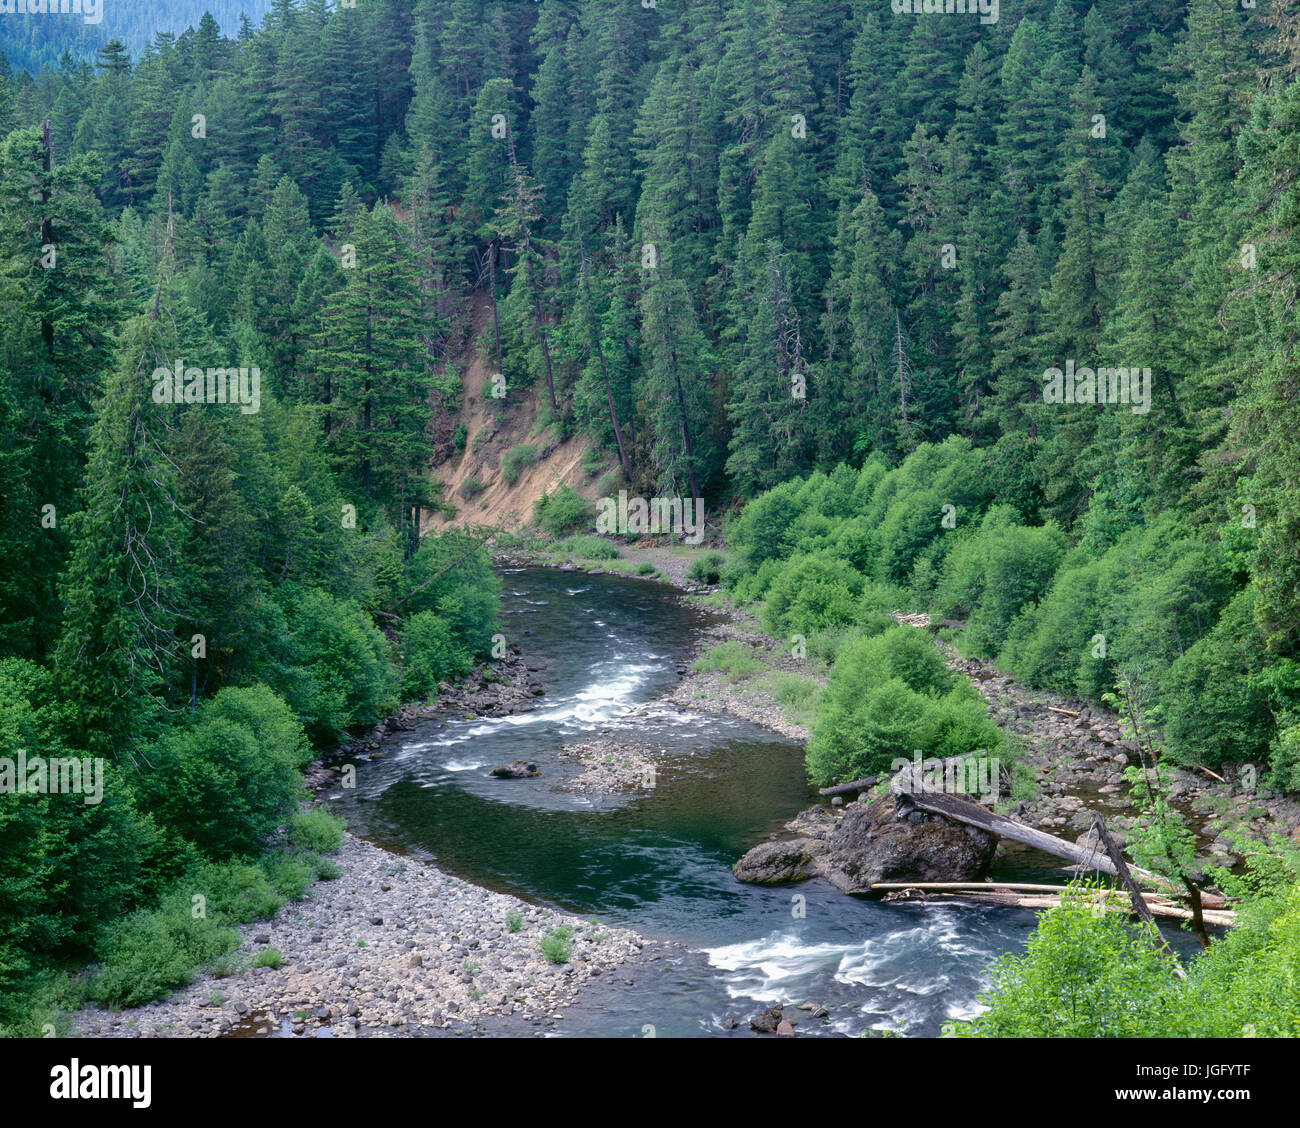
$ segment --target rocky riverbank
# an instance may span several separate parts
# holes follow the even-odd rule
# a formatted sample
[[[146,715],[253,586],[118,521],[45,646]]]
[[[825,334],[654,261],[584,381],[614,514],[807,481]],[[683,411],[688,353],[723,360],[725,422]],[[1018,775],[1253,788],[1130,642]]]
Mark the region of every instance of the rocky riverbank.
[[[1001,728],[1019,737],[1025,760],[1039,783],[1037,796],[1016,805],[1017,817],[1059,836],[1084,841],[1092,824],[1092,810],[1099,811],[1122,846],[1135,819],[1123,773],[1125,766],[1139,763],[1137,744],[1126,737],[1116,714],[1083,703],[1027,688],[985,660],[961,659],[951,647],[944,646],[950,666],[970,678],[987,703],[990,718]],[[1279,833],[1300,844],[1300,803],[1266,787],[1267,765],[1243,765],[1222,768],[1222,782],[1202,773],[1164,765],[1160,771],[1168,797],[1195,831],[1202,864],[1232,865],[1241,858],[1232,838],[1261,841]]]
[[[337,858],[341,876],[313,885],[304,901],[285,906],[272,920],[241,927],[239,950],[165,1001],[121,1012],[87,1007],[73,1017],[76,1032],[87,1037],[388,1036],[489,1032],[491,1024],[508,1024],[512,1031],[556,1028],[587,986],[645,965],[654,970],[668,946],[467,883],[428,864],[400,856],[347,834]],[[383,758],[385,741],[424,722],[526,713],[538,707],[545,667],[512,644],[501,658],[453,683],[441,684],[437,702],[406,705],[363,735],[331,751],[306,772],[306,783],[318,793],[332,792],[359,758]],[[627,761],[642,773],[650,761]],[[558,963],[542,953],[545,939]]]
[[[286,906],[274,919],[242,927],[234,974],[218,978],[208,973],[162,1002],[116,1013],[91,1007],[76,1014],[77,1033],[90,1037],[208,1037],[278,1033],[296,1036],[388,1036],[488,1032],[494,1020],[549,1029],[563,1023],[565,1009],[579,1001],[585,985],[613,976],[628,977],[634,964],[656,966],[666,946],[649,943],[633,933],[550,910],[467,883],[426,864],[403,858],[347,834],[337,859],[342,875],[313,887],[307,900]],[[260,953],[280,952],[280,967],[252,966]],[[546,938],[564,958],[554,963],[541,950]]]

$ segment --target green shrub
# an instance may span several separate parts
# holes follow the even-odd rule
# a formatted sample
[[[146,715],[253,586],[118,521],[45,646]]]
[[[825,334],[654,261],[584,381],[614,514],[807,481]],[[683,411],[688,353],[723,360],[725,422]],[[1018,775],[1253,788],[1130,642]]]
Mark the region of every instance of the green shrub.
[[[374,724],[397,702],[398,681],[386,640],[362,608],[350,600],[340,600],[321,590],[308,590],[297,595],[285,594],[288,616],[287,634],[274,660],[258,671],[263,680],[282,696],[302,722],[313,742],[320,746],[344,740],[350,730]]]
[[[567,963],[571,957],[574,949],[573,936],[573,930],[571,926],[565,925],[550,929],[539,941],[539,946],[544,956],[550,963],[558,965]]]
[[[927,757],[942,757],[998,748],[1001,737],[989,719],[983,701],[967,682],[956,680],[943,664],[942,657],[919,630],[897,626],[876,637],[859,637],[843,648],[832,669],[812,728],[807,755],[808,776],[820,787],[889,770],[896,759],[910,759],[917,750]]]
[[[1251,857],[1246,875],[1220,874],[1225,892],[1239,897],[1236,927],[1212,939],[1209,949],[1187,961],[1185,979],[1177,979],[1153,926],[1131,923],[1119,912],[1095,917],[1088,906],[1075,902],[1042,914],[1024,957],[1005,956],[994,969],[992,990],[981,999],[990,1008],[958,1035],[990,1037],[1293,1038],[1300,1035],[1300,861],[1292,847],[1279,843]]]
[[[1036,609],[1027,605],[1011,624],[999,662],[1024,681],[1034,685],[1097,700],[1116,685],[1119,669],[1140,670],[1144,681],[1158,687],[1173,663],[1210,630],[1236,590],[1219,550],[1201,541],[1173,519],[1165,516],[1148,527],[1132,530],[1096,561],[1077,548],[1064,559],[1049,589]]]
[[[966,652],[990,658],[1001,649],[1013,619],[1027,604],[1037,604],[1053,580],[1066,548],[1063,532],[1053,523],[1039,529],[1014,524],[1015,511],[1009,506],[1002,505],[991,507],[977,531],[956,543],[946,556],[938,578],[931,612],[936,618],[967,620]]]
[[[1007,955],[993,968],[993,987],[981,1000],[990,1006],[963,1035],[1008,1038],[1109,1038],[1157,1036],[1174,980],[1170,960],[1159,953],[1159,935],[1152,925],[1133,926],[1119,912],[1094,915],[1089,904],[1069,903],[1042,914],[1023,956]]]
[[[183,889],[169,896],[158,909],[136,911],[106,928],[97,952],[102,969],[90,985],[90,996],[103,1005],[133,1007],[163,999],[175,989],[191,983],[195,969],[237,949],[240,935],[217,915],[193,916],[191,898]]]
[[[403,659],[402,680],[402,695],[408,700],[424,700],[436,695],[437,688],[440,683],[469,672],[473,665],[470,657],[454,640],[451,627],[433,611],[423,611],[409,617],[402,627],[401,642]]]
[[[221,698],[246,692],[230,688],[200,707],[192,721],[166,734],[147,754],[153,769],[141,778],[141,789],[157,819],[193,843],[208,856],[218,860],[255,853],[295,807],[302,789],[296,743],[262,746],[257,734],[277,731],[275,724],[258,728],[231,718],[239,713]]]
[[[720,583],[722,571],[726,563],[726,557],[720,552],[709,552],[693,560],[687,572],[689,578],[703,584],[716,585]]]
[[[773,635],[784,638],[796,633],[806,636],[825,627],[852,623],[858,615],[858,602],[865,584],[863,577],[844,561],[825,555],[795,557],[788,561],[771,583],[763,613],[763,625]]]
[[[316,855],[308,853],[276,854],[263,862],[269,881],[279,895],[290,901],[299,901],[304,899],[309,888],[318,875]]]
[[[274,947],[266,947],[258,952],[254,958],[253,967],[265,967],[273,969],[281,968],[283,961],[282,953]]]
[[[476,477],[470,477],[463,482],[457,491],[463,500],[467,502],[471,502],[483,492],[485,488],[484,484]]]
[[[500,580],[493,570],[490,557],[476,538],[460,532],[451,532],[438,536],[425,536],[407,567],[407,588],[409,596],[403,610],[410,615],[432,610],[449,626],[453,641],[473,659],[485,659],[490,655],[493,636],[499,628],[499,604]]]
[[[535,524],[557,539],[579,530],[594,528],[594,505],[567,485],[561,485],[553,491],[542,494],[534,503],[533,520]]]
[[[695,673],[718,671],[724,673],[729,681],[734,683],[754,675],[763,669],[763,663],[756,658],[752,650],[745,644],[736,640],[728,640],[713,647],[701,655],[692,666]]]
[[[346,821],[320,806],[296,812],[289,820],[289,839],[293,847],[321,854],[336,854],[342,845]]]
[[[500,471],[502,479],[507,485],[514,486],[520,479],[525,469],[538,461],[540,454],[536,446],[529,444],[520,444],[505,452],[500,462]]]
[[[862,640],[846,660],[858,664],[858,678],[869,687],[871,677],[899,677],[913,692],[935,694],[946,693],[958,683],[955,675],[947,669],[942,655],[921,630],[909,626],[893,625],[882,634]]]
[[[518,910],[512,910],[507,913],[505,920],[507,931],[510,933],[517,933],[523,925],[523,914]]]
[[[190,896],[203,895],[207,912],[235,924],[244,924],[271,917],[282,907],[283,901],[262,869],[255,865],[207,863],[198,867],[181,881],[178,888],[189,892]]]
[[[617,547],[600,537],[588,533],[588,535],[572,536],[560,544],[560,548],[574,558],[594,560],[609,560],[618,559],[621,555]]]
[[[1213,630],[1173,663],[1161,684],[1161,698],[1165,703],[1165,732],[1170,753],[1183,762],[1219,763],[1266,758],[1275,727],[1267,686],[1258,677],[1267,663],[1267,654],[1254,620],[1254,592],[1248,587],[1229,604]]]
[[[260,747],[287,754],[298,767],[305,767],[313,759],[313,752],[298,718],[288,704],[265,684],[223,689],[203,706],[207,718],[225,718],[251,729]]]

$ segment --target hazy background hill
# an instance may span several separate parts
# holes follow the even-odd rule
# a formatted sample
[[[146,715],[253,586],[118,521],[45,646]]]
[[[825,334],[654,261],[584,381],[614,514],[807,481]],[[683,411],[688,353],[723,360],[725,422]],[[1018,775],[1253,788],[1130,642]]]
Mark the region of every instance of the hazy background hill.
[[[81,16],[11,15],[0,18],[0,47],[12,67],[37,73],[44,64],[55,65],[66,50],[76,59],[93,57],[96,50],[113,39],[123,41],[134,58],[157,33],[166,32],[177,35],[198,24],[205,11],[212,14],[224,34],[233,37],[238,33],[242,13],[255,27],[271,7],[271,0],[169,0],[165,3],[143,4],[102,0],[103,19],[97,24],[87,24]]]

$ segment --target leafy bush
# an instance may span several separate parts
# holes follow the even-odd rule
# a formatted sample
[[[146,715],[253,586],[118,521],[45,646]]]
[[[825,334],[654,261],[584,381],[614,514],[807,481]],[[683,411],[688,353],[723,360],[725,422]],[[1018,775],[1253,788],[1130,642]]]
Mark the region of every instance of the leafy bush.
[[[567,963],[571,957],[574,949],[573,936],[573,930],[571,926],[565,925],[550,929],[539,941],[539,946],[544,956],[550,963],[558,965]]]
[[[463,482],[457,491],[465,502],[471,502],[483,492],[485,488],[484,484],[476,477],[470,477]]]
[[[536,446],[529,444],[520,444],[505,452],[501,459],[500,470],[502,479],[508,486],[514,486],[520,479],[525,469],[538,461],[540,454]]]
[[[955,545],[945,558],[931,610],[937,618],[968,620],[963,649],[978,656],[991,657],[1001,649],[1012,621],[1026,604],[1036,604],[1051,583],[1065,551],[1065,536],[1054,523],[1038,529],[1015,524],[1013,508],[1001,505],[991,508],[976,532]]]
[[[90,996],[104,1005],[132,1007],[163,999],[172,991],[191,982],[196,968],[235,950],[240,936],[217,912],[196,918],[191,911],[191,897],[183,888],[166,898],[158,909],[136,911],[106,928],[97,952],[102,969],[90,985]]]
[[[324,808],[315,807],[297,812],[289,820],[289,840],[293,847],[322,854],[336,854],[342,845],[345,826],[344,820]]]
[[[1252,857],[1245,876],[1221,875],[1225,891],[1244,898],[1237,907],[1237,926],[1211,941],[1209,949],[1189,960],[1184,980],[1174,977],[1170,959],[1157,950],[1160,940],[1152,926],[1131,923],[1118,912],[1095,917],[1088,906],[1071,902],[1042,915],[1024,957],[1005,956],[994,969],[992,990],[982,998],[990,1009],[957,1034],[984,1037],[1123,1037],[1164,1038],[1300,1037],[1300,861],[1293,848],[1277,843]]]
[[[617,547],[600,537],[590,534],[578,536],[572,536],[562,542],[559,547],[571,556],[579,559],[600,560],[609,560],[618,559],[621,555]]]
[[[827,555],[793,557],[774,578],[768,591],[763,616],[764,627],[775,636],[786,637],[797,632],[805,636],[826,627],[851,623],[857,618],[858,604],[865,582],[862,576],[843,561]]]
[[[402,696],[409,700],[424,700],[435,695],[438,684],[469,672],[473,663],[465,650],[454,642],[451,628],[434,611],[422,611],[408,618],[402,627],[401,642],[403,658],[402,681]]]
[[[273,916],[284,904],[263,869],[255,865],[238,863],[228,864],[205,863],[197,867],[180,882],[178,889],[204,898],[205,911],[233,924],[244,924]]]
[[[287,621],[286,634],[274,659],[257,670],[258,675],[292,707],[314,743],[322,745],[339,742],[352,729],[373,724],[396,703],[398,683],[386,640],[360,606],[349,600],[340,600],[321,590],[309,590],[296,595],[286,594]]]
[[[720,582],[723,568],[726,563],[726,558],[723,554],[716,552],[709,552],[693,560],[687,572],[689,578],[703,584],[716,585]]]
[[[282,701],[249,690],[227,689],[200,707],[191,723],[177,727],[155,744],[148,757],[154,768],[140,782],[149,806],[159,820],[190,841],[211,858],[222,859],[255,852],[296,806],[301,789],[298,742],[292,739],[279,743]],[[277,703],[267,714],[258,711],[269,702]],[[258,735],[278,742],[264,745]]]
[[[754,655],[750,648],[737,640],[729,640],[719,644],[702,654],[693,665],[693,670],[697,673],[716,671],[724,673],[730,681],[734,683],[754,675],[763,669],[763,664]]]
[[[298,901],[305,898],[307,890],[318,875],[316,856],[308,853],[274,855],[266,859],[263,864],[269,881],[279,895],[287,900]]]
[[[500,581],[492,568],[491,560],[479,541],[467,534],[451,532],[438,536],[426,536],[407,566],[408,599],[403,608],[411,616],[423,611],[434,611],[450,628],[453,641],[473,659],[486,659],[490,654],[493,635],[498,629]]]
[[[1266,758],[1274,727],[1268,689],[1257,676],[1266,666],[1266,650],[1254,622],[1254,592],[1247,588],[1230,603],[1213,630],[1173,663],[1161,684],[1162,698],[1166,703],[1165,732],[1170,753],[1183,762],[1218,763]]]
[[[265,967],[273,969],[281,968],[283,961],[282,953],[274,947],[266,947],[258,952],[254,958],[253,967]]]
[[[581,529],[594,529],[594,505],[567,485],[561,485],[553,491],[541,495],[534,504],[533,515],[534,523],[557,539]]]
[[[212,719],[223,718],[245,726],[252,732],[260,747],[276,750],[287,755],[298,767],[305,767],[313,759],[313,753],[299,720],[287,703],[266,685],[258,683],[250,686],[224,689],[203,706],[205,717]]]
[[[505,922],[508,933],[517,933],[523,925],[523,914],[518,910],[511,910],[506,915]]]
[[[984,703],[969,683],[953,679],[938,652],[918,630],[897,626],[878,636],[856,638],[843,649],[833,667],[819,705],[808,746],[807,765],[810,778],[819,786],[888,771],[895,759],[910,759],[918,749],[924,756],[944,757],[997,748],[1002,737],[988,718]]]
[[[1024,1038],[1050,1038],[1149,1037],[1162,1027],[1167,996],[1174,981],[1169,960],[1158,952],[1159,936],[1153,925],[1131,926],[1119,912],[1094,916],[1089,904],[1078,902],[1044,912],[1023,956],[1005,955],[992,970],[993,987],[981,1000],[990,1006],[964,1034],[983,1037]]]

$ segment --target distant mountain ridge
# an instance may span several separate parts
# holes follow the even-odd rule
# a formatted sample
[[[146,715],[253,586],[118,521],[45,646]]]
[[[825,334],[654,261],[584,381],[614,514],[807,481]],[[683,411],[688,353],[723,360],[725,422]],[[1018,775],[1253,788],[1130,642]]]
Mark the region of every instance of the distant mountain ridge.
[[[76,59],[92,58],[97,49],[115,38],[122,41],[135,59],[158,32],[168,32],[178,35],[190,27],[196,27],[205,11],[211,12],[225,36],[234,37],[239,30],[241,13],[256,27],[270,9],[272,0],[150,0],[128,3],[117,0],[86,0],[68,7],[82,7],[82,13],[26,12],[27,4],[12,0],[0,0],[0,49],[13,69],[37,73],[46,63],[54,67],[66,50]],[[60,0],[48,0],[56,7]]]

